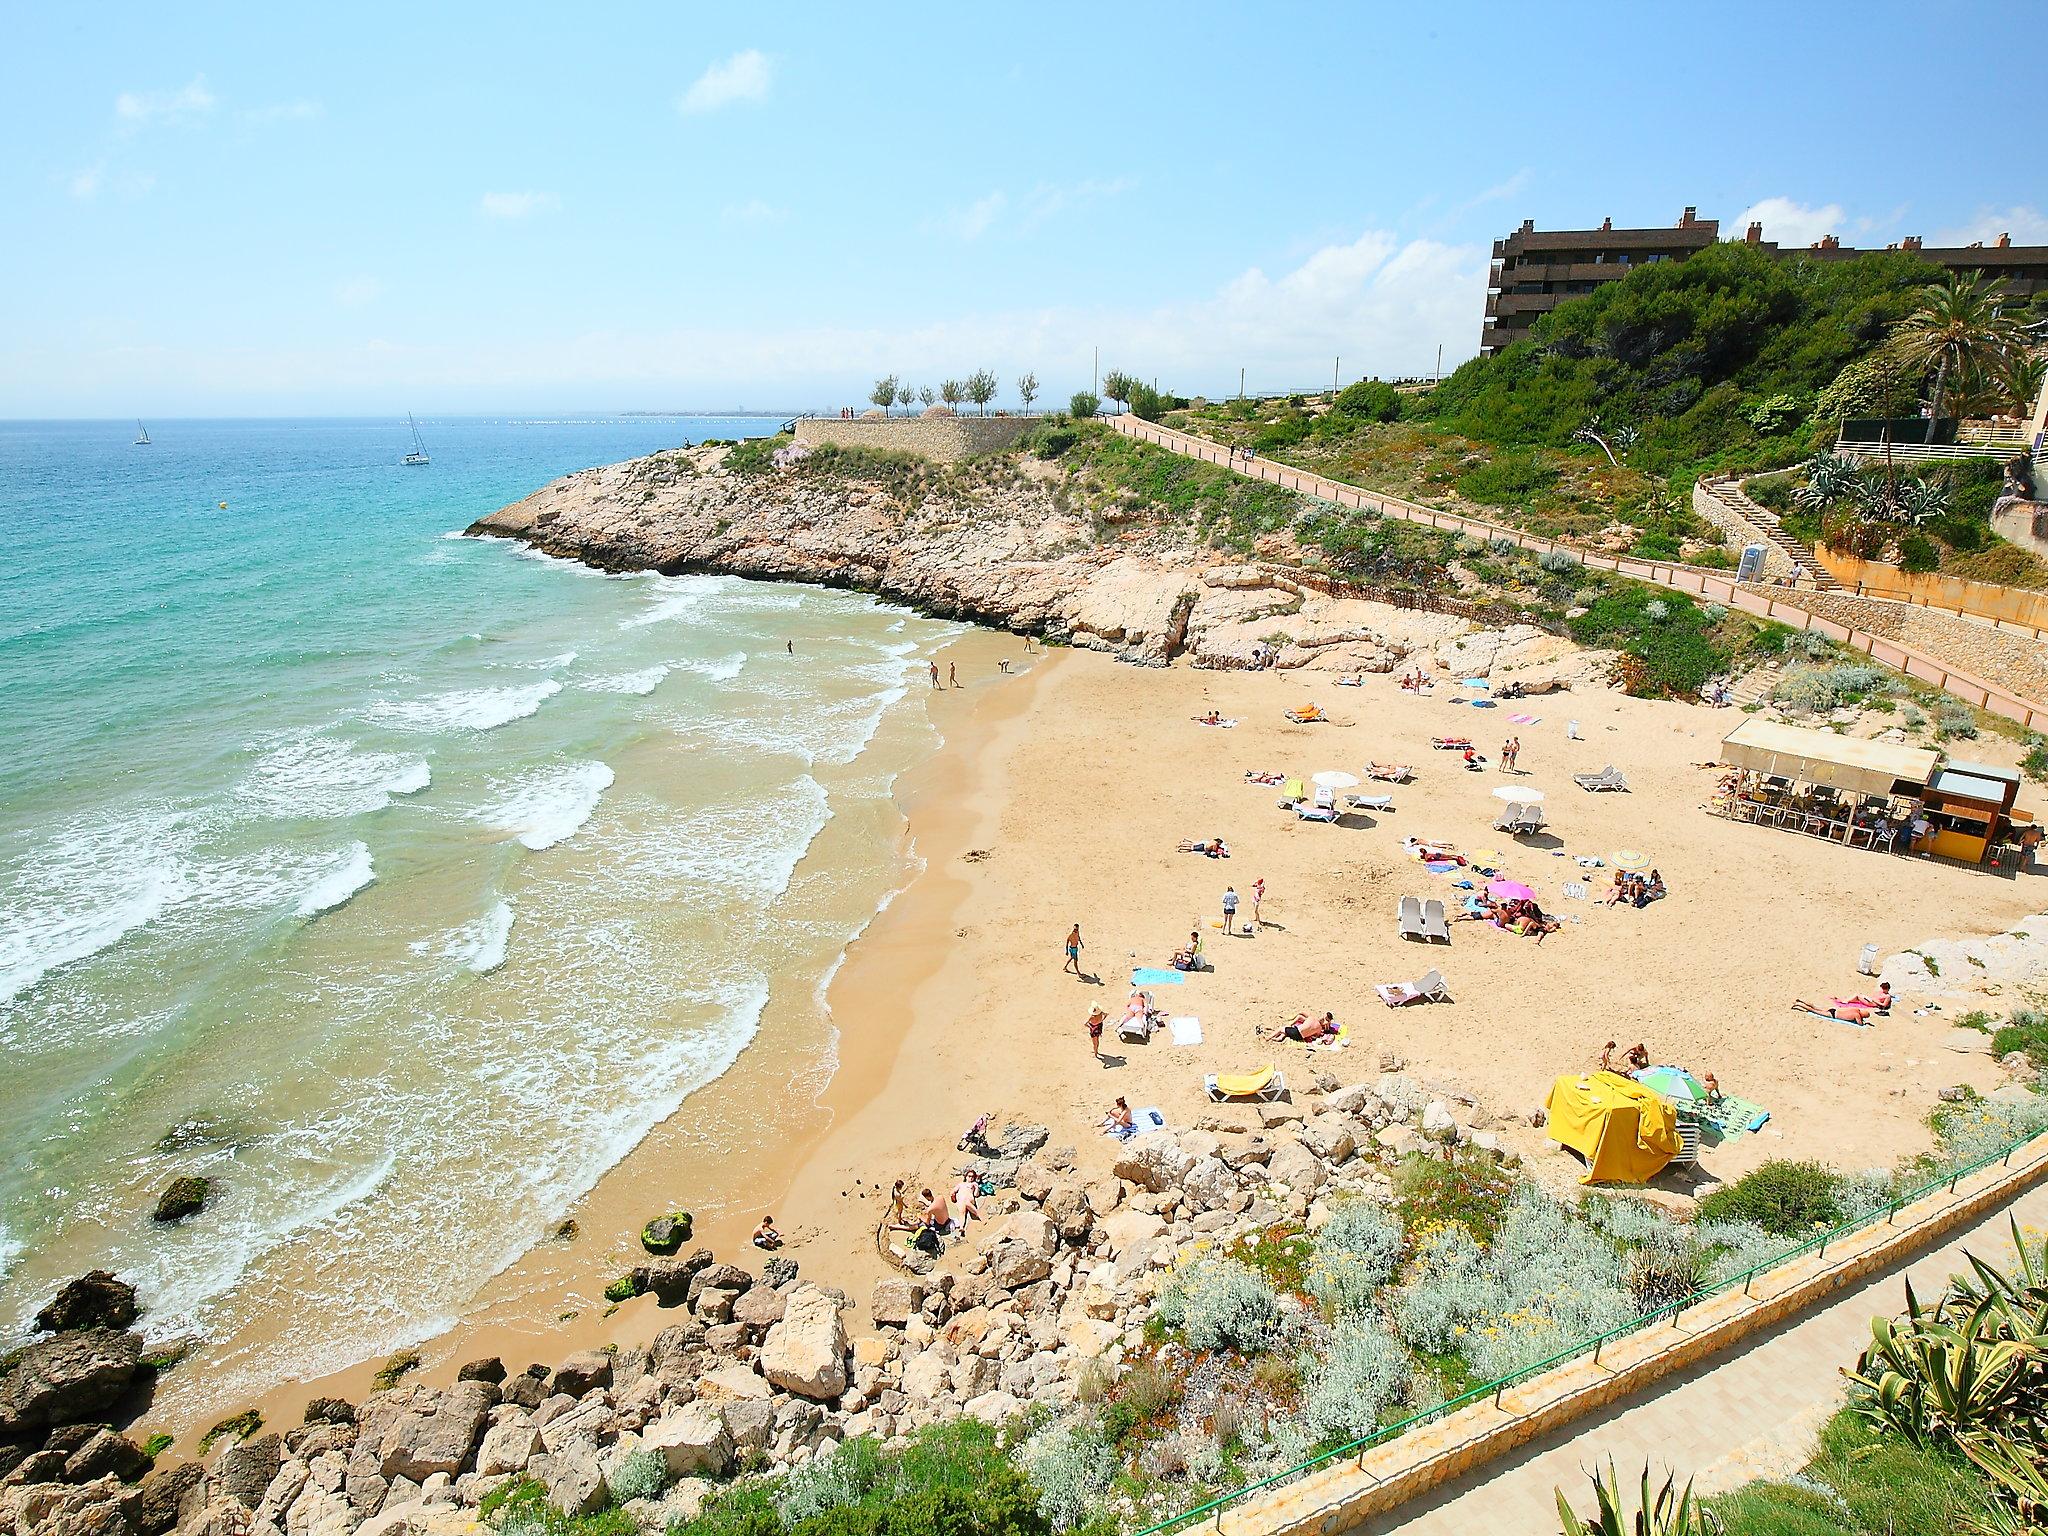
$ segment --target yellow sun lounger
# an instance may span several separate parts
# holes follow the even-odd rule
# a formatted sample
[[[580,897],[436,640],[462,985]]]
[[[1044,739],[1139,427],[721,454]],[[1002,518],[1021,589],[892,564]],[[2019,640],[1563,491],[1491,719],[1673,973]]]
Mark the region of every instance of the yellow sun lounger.
[[[1299,778],[1290,778],[1282,784],[1281,797],[1283,804],[1301,801],[1307,797],[1303,780]]]
[[[1287,1090],[1284,1075],[1269,1064],[1255,1072],[1240,1074],[1211,1074],[1205,1080],[1205,1087],[1211,1099],[1247,1098],[1265,1100],[1276,1099]]]

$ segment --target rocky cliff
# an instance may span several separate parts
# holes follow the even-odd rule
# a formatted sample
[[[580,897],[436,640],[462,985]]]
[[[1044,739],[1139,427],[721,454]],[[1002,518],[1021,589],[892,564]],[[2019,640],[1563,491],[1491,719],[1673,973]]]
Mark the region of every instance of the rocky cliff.
[[[470,533],[517,538],[542,551],[613,571],[712,572],[867,590],[932,613],[1038,634],[1156,666],[1186,654],[1197,666],[1248,667],[1266,650],[1277,667],[1386,672],[1415,652],[1441,652],[1467,676],[1528,669],[1588,675],[1600,661],[1527,625],[1483,631],[1465,618],[1365,600],[1295,560],[1285,534],[1253,561],[1204,546],[1187,523],[1128,494],[1107,497],[1054,462],[1002,459],[950,471],[881,464],[870,474],[783,453],[784,464],[732,462],[729,448],[676,451],[575,473],[472,525]]]

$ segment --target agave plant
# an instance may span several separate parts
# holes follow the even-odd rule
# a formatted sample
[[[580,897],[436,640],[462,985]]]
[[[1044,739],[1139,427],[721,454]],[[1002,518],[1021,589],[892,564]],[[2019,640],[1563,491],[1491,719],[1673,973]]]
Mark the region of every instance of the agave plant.
[[[1795,500],[1810,510],[1825,510],[1846,496],[1854,494],[1863,481],[1855,461],[1835,454],[1822,454],[1809,461],[1805,468],[1805,484],[1795,492]]]
[[[1899,482],[1892,498],[1897,520],[1919,526],[1931,520],[1946,516],[1951,506],[1948,486],[1929,480],[1909,477]]]
[[[1650,1469],[1645,1463],[1633,1515],[1629,1514],[1611,1458],[1605,1473],[1592,1473],[1598,1509],[1595,1518],[1582,1518],[1574,1512],[1562,1489],[1555,1490],[1562,1536],[1721,1536],[1725,1528],[1719,1517],[1695,1500],[1690,1479],[1681,1492],[1670,1474],[1653,1494]]]
[[[2040,1531],[2048,1515],[2048,1466],[2044,1466],[2040,1444],[2028,1446],[2003,1434],[1992,1434],[1963,1447],[1966,1457],[1990,1480],[2010,1506],[2012,1518],[2009,1524],[1986,1527],[1997,1534]]]
[[[1988,1297],[1954,1310],[1968,1312],[1961,1322],[1951,1321],[1951,1296],[1931,1309],[1923,1308],[1908,1281],[1905,1317],[1873,1319],[1873,1344],[1862,1353],[1849,1380],[1866,1390],[1852,1401],[1859,1414],[1921,1447],[1953,1442],[1959,1449],[1978,1436],[2000,1429],[2033,1387],[2048,1356],[2048,1338],[2037,1334],[2009,1335],[2005,1326],[2012,1315],[1999,1298]]]

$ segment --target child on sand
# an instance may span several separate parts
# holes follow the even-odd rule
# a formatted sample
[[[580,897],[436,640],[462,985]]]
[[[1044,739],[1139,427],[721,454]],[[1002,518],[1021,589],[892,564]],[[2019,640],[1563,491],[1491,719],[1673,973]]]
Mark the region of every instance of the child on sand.
[[[752,1236],[752,1245],[765,1250],[773,1250],[782,1246],[783,1239],[775,1227],[772,1215],[764,1215]]]
[[[1100,1043],[1106,1021],[1105,1011],[1099,1006],[1092,1009],[1086,1020],[1085,1024],[1091,1043],[1091,1052],[1094,1057],[1100,1058]]]

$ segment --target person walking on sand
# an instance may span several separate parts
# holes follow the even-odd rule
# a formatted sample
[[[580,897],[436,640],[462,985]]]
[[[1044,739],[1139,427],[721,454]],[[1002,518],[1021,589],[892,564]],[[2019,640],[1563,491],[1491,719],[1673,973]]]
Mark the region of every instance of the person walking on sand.
[[[1222,898],[1222,909],[1224,930],[1227,935],[1234,933],[1235,915],[1240,901],[1233,887],[1227,886]]]
[[[1518,772],[1519,753],[1521,744],[1518,736],[1510,739],[1509,748],[1508,766]]]
[[[1080,966],[1080,956],[1083,945],[1079,926],[1076,922],[1071,928],[1065,942],[1066,962],[1062,972],[1070,970],[1079,977],[1082,973]]]
[[[948,669],[948,682],[950,687],[956,688],[960,687],[957,675],[957,664],[949,662]]]
[[[1265,880],[1261,877],[1254,881],[1250,891],[1251,899],[1251,914],[1250,927],[1255,928],[1261,926],[1261,909],[1265,888]]]
[[[1098,1061],[1101,1055],[1100,1044],[1106,1021],[1106,1012],[1098,1006],[1092,1009],[1085,1022],[1085,1026],[1091,1042],[1091,1053]]]

